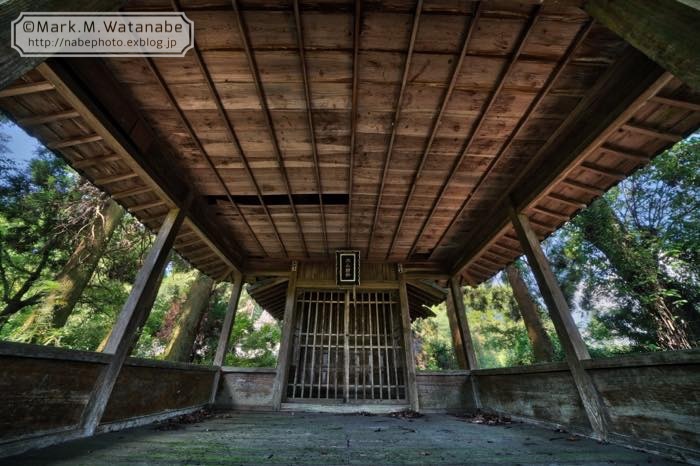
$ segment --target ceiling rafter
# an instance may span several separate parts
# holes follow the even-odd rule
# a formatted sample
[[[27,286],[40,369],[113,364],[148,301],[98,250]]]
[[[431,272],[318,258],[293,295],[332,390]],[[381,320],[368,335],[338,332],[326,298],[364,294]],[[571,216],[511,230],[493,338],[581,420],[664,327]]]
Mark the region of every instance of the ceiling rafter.
[[[351,129],[349,159],[348,176],[348,196],[347,225],[346,229],[347,235],[346,243],[348,248],[352,248],[352,216],[353,194],[353,181],[354,162],[356,142],[358,95],[359,67],[359,56],[360,34],[362,14],[362,0],[355,0],[355,6],[353,36],[353,50],[352,91],[351,114]]]
[[[321,225],[324,244],[324,249],[327,256],[329,251],[325,211],[322,195],[323,193],[321,180],[320,165],[316,140],[310,88],[305,52],[305,48],[303,36],[303,28],[298,0],[294,0],[293,5],[295,19],[297,40],[300,58],[300,62],[304,87],[304,91],[312,152],[315,180],[318,192],[318,196],[321,220]]]
[[[267,218],[271,225],[276,238],[280,245],[285,255],[288,256],[288,253],[273,219],[268,207],[265,202],[260,188],[250,166],[248,159],[244,152],[237,134],[223,105],[222,100],[214,83],[210,73],[204,61],[198,45],[195,39],[193,48],[195,60],[205,78],[207,86],[216,106],[220,117],[224,123],[229,138],[235,147],[239,155],[249,180],[253,185],[260,204],[264,211]],[[178,0],[172,0],[173,8],[177,11],[183,11]],[[266,249],[262,248],[263,252]]]
[[[502,160],[502,156],[510,148],[520,132],[525,126],[531,116],[537,109],[544,99],[546,95],[550,92],[568,64],[572,61],[579,48],[588,35],[594,25],[594,21],[589,21],[583,25],[574,38],[564,54],[562,60],[558,63],[550,74],[544,85],[537,94],[507,139],[465,200],[440,237],[434,247],[431,257],[438,248],[458,220],[462,215],[469,205],[475,194],[485,181],[494,171],[498,164]]]
[[[501,73],[496,87],[491,94],[483,110],[480,114],[459,156],[453,165],[449,176],[442,185],[439,193],[432,205],[429,214],[423,222],[419,231],[408,253],[408,258],[413,255],[417,246],[431,221],[438,206],[442,199],[449,185],[453,179],[467,155],[473,142],[480,130],[490,110],[496,101],[518,59],[526,41],[533,29],[540,16],[541,9],[541,5],[536,5],[528,19],[523,30],[519,36],[514,52],[512,53],[507,66]]]
[[[268,255],[257,235],[243,214],[238,205],[232,197],[230,192],[219,172],[197,136],[195,132],[175,98],[152,58],[146,58],[146,62],[149,69],[156,79],[160,87],[166,95],[170,104],[175,110],[181,122],[187,131],[191,139],[195,144],[200,152],[204,157],[206,162],[223,188],[227,198],[252,235],[254,239],[263,253]]]
[[[294,202],[292,196],[291,186],[279,145],[270,110],[269,109],[265,92],[263,88],[258,66],[250,45],[247,28],[239,8],[238,0],[232,0],[232,6],[234,11],[238,26],[239,33],[250,70],[253,77],[254,83],[262,110],[266,126],[270,135],[274,153],[284,182],[288,199],[301,241],[304,251],[304,255],[308,258],[308,247],[299,216]]]
[[[390,257],[400,233],[408,208],[416,189],[417,183],[421,176],[426,162],[439,129],[444,114],[448,105],[457,83],[464,59],[467,54],[467,50],[476,25],[481,15],[482,9],[482,5],[479,1],[475,7],[464,37],[459,57],[455,65],[447,88],[443,96],[441,105],[437,115],[433,123],[431,131],[412,182],[409,193],[403,205],[399,220],[388,251],[386,257]]]
[[[407,84],[413,52],[417,35],[419,22],[422,10],[423,0],[417,0],[409,43],[402,76],[400,88],[397,100],[395,112],[388,144],[379,188],[375,211],[371,227],[366,254],[369,255],[372,245],[381,206],[384,188],[386,183],[386,177],[388,172],[400,119],[404,95]]]

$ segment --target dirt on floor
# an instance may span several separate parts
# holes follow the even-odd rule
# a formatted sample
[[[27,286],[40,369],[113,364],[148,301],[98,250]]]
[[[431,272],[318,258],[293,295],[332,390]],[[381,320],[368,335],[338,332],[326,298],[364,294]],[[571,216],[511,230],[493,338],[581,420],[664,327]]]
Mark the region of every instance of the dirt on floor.
[[[268,413],[234,412],[212,414],[203,412],[170,422],[101,435],[35,451],[0,461],[0,465],[108,466],[129,465],[245,465],[272,464],[327,465],[520,464],[525,465],[578,464],[671,464],[669,460],[618,446],[600,443],[561,431],[555,431],[480,414],[469,417],[405,412],[392,415],[348,415],[289,412]]]

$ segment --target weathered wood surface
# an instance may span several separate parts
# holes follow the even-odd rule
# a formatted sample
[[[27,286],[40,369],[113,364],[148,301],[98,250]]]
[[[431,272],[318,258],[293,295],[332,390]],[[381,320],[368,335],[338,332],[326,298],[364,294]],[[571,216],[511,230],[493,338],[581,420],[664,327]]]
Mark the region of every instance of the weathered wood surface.
[[[11,48],[11,23],[23,12],[35,11],[40,12],[59,12],[66,11],[66,6],[64,0],[10,0],[3,3],[0,13],[0,89],[4,88],[21,76],[35,67],[46,59],[46,57],[21,57],[18,51]],[[102,12],[115,11],[126,4],[126,0],[85,0],[71,7],[71,11]]]
[[[223,372],[215,403],[216,408],[225,408],[241,410],[271,410],[273,406],[273,389],[275,374],[275,369],[258,369],[254,371],[242,370],[235,368],[225,368]]]
[[[81,420],[81,426],[87,434],[92,434],[101,420],[124,362],[128,358],[141,326],[149,313],[160,279],[179,229],[183,222],[192,201],[190,194],[181,209],[172,209],[166,218],[136,278],[130,294],[117,319],[105,348],[105,352],[112,355],[110,362],[101,370],[87,404]]]
[[[420,405],[416,382],[416,372],[415,359],[413,353],[413,340],[409,307],[409,301],[406,283],[405,274],[399,269],[399,296],[400,310],[401,326],[403,342],[403,352],[405,363],[405,381],[407,396],[408,400],[413,411],[419,411]]]
[[[417,390],[422,412],[473,412],[476,408],[473,394],[472,381],[469,375],[465,373],[460,374],[435,372],[429,373],[418,371],[416,375]]]
[[[168,194],[190,183],[203,197],[196,222],[234,265],[243,267],[248,258],[257,265],[304,258],[322,259],[327,251],[351,245],[375,260],[467,267],[474,281],[485,280],[521,252],[503,237],[503,213],[496,207],[510,189],[538,197],[531,207],[541,235],[547,234],[617,181],[617,174],[629,174],[677,138],[700,126],[699,96],[674,79],[651,91],[641,107],[635,99],[651,87],[656,70],[643,63],[607,80],[607,72],[626,62],[625,43],[570,3],[554,2],[487,2],[425,3],[417,14],[418,1],[316,4],[300,2],[296,16],[292,2],[236,3],[239,16],[229,2],[183,3],[181,7],[195,23],[196,52],[183,58],[119,58],[55,61],[81,77],[74,81],[94,95],[102,110],[140,151],[121,151],[90,115],[97,109],[80,110],[80,118],[68,118],[75,106],[64,98],[65,91],[48,90],[0,98],[0,106],[47,144],[81,143],[60,149],[68,161],[130,208],[151,228],[157,228],[167,211]],[[202,257],[208,245],[182,238],[175,247],[186,257]],[[220,257],[211,263],[193,261],[214,279],[226,275],[229,265]],[[170,10],[172,6],[145,0],[132,0],[127,10]],[[602,130],[611,136],[583,160],[575,159]],[[16,85],[43,86],[43,77],[29,72]],[[157,161],[165,158],[181,172],[175,178]],[[616,118],[633,104],[623,121]],[[499,247],[489,243],[499,233]],[[502,71],[512,61],[506,80]],[[412,42],[410,64],[405,58]],[[103,140],[85,141],[96,134]],[[557,144],[547,143],[553,133]],[[566,169],[566,179],[556,179]]]
[[[617,34],[695,89],[700,91],[700,58],[698,52],[700,48],[700,37],[697,33],[697,26],[700,22],[700,5],[697,1],[669,0],[658,0],[652,3],[641,0],[587,0],[583,8],[597,21]]]
[[[462,369],[470,369],[467,361],[466,352],[463,341],[452,295],[452,291],[448,289],[448,295],[445,301],[446,305],[446,310],[449,323],[454,353],[459,366]]]
[[[35,350],[36,345],[3,344],[4,349],[0,358],[0,384],[5,400],[0,407],[0,444],[26,436],[66,429],[77,426],[99,372],[105,365],[107,355],[52,348],[44,354],[41,350],[29,352],[21,351],[19,347]],[[213,370],[207,367],[131,358],[127,361],[117,382],[104,421],[127,419],[180,408],[206,404],[214,374]]]
[[[574,321],[566,299],[543,251],[538,238],[532,228],[526,215],[516,211],[514,207],[510,206],[509,213],[522,247],[525,251],[530,266],[548,310],[563,349],[565,357],[592,428],[596,435],[602,440],[606,439],[609,428],[609,418],[606,407],[593,381],[583,366],[581,361],[591,359],[588,350]]]
[[[101,420],[104,423],[194,406],[204,405],[208,402],[215,373],[211,372],[184,370],[165,368],[156,369],[152,368],[127,365],[121,371]]]
[[[287,287],[285,302],[285,307],[282,330],[282,336],[278,353],[277,368],[273,388],[273,395],[272,406],[274,410],[279,410],[284,396],[290,364],[292,345],[293,326],[297,297],[297,287],[298,263],[293,263]]]

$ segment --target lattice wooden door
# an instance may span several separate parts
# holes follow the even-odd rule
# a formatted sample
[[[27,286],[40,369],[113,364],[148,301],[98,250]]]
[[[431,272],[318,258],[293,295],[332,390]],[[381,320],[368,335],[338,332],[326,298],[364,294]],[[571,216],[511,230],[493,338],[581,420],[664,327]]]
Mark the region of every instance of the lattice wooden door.
[[[406,401],[404,356],[398,300],[394,292],[304,291],[298,296],[293,349],[287,387],[287,399],[291,401],[318,400],[356,402],[387,402]]]

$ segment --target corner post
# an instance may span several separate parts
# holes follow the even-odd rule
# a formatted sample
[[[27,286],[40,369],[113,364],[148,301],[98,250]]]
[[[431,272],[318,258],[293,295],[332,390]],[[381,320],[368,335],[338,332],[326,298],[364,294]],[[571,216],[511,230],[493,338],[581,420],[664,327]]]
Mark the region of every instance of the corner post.
[[[454,353],[460,369],[465,370],[469,369],[466,357],[466,353],[461,335],[461,331],[457,317],[451,290],[449,287],[445,301],[447,314],[453,345]]]
[[[415,361],[413,353],[413,342],[409,309],[409,304],[405,276],[402,265],[398,264],[399,288],[399,294],[401,317],[405,359],[406,373],[406,386],[409,403],[412,410],[418,412],[420,407],[419,403],[416,379],[416,372]]]
[[[137,276],[130,294],[120,313],[106,345],[105,352],[113,354],[110,362],[101,370],[81,418],[80,427],[86,435],[93,435],[103,415],[124,362],[128,357],[139,333],[140,327],[147,317],[159,284],[161,275],[165,267],[170,251],[192,201],[191,193],[181,207],[173,209],[168,213],[148,254]]]
[[[609,415],[601,397],[592,379],[583,366],[582,361],[590,358],[587,348],[573,319],[566,300],[544,254],[537,236],[533,230],[526,215],[517,212],[511,203],[509,207],[509,212],[512,222],[525,253],[551,317],[566,357],[567,362],[590,423],[595,435],[601,440],[605,440],[609,430]]]
[[[294,261],[290,272],[284,311],[282,335],[278,359],[276,376],[274,380],[272,406],[274,411],[280,411],[282,400],[285,391],[288,372],[290,364],[289,358],[291,353],[293,325],[296,302],[296,288],[298,263]]]
[[[224,362],[225,357],[228,351],[228,347],[236,315],[244,280],[243,276],[239,271],[234,271],[234,280],[231,293],[217,346],[216,352],[213,361],[213,366],[217,368],[214,378],[209,404],[214,404],[221,376],[221,368]]]
[[[473,371],[479,368],[469,326],[459,281],[459,277],[456,275],[449,280],[449,298],[453,306],[448,306],[448,313],[452,307],[462,343],[463,357],[466,361],[467,370]],[[478,409],[482,408],[476,376],[472,373],[470,376],[475,407]]]

